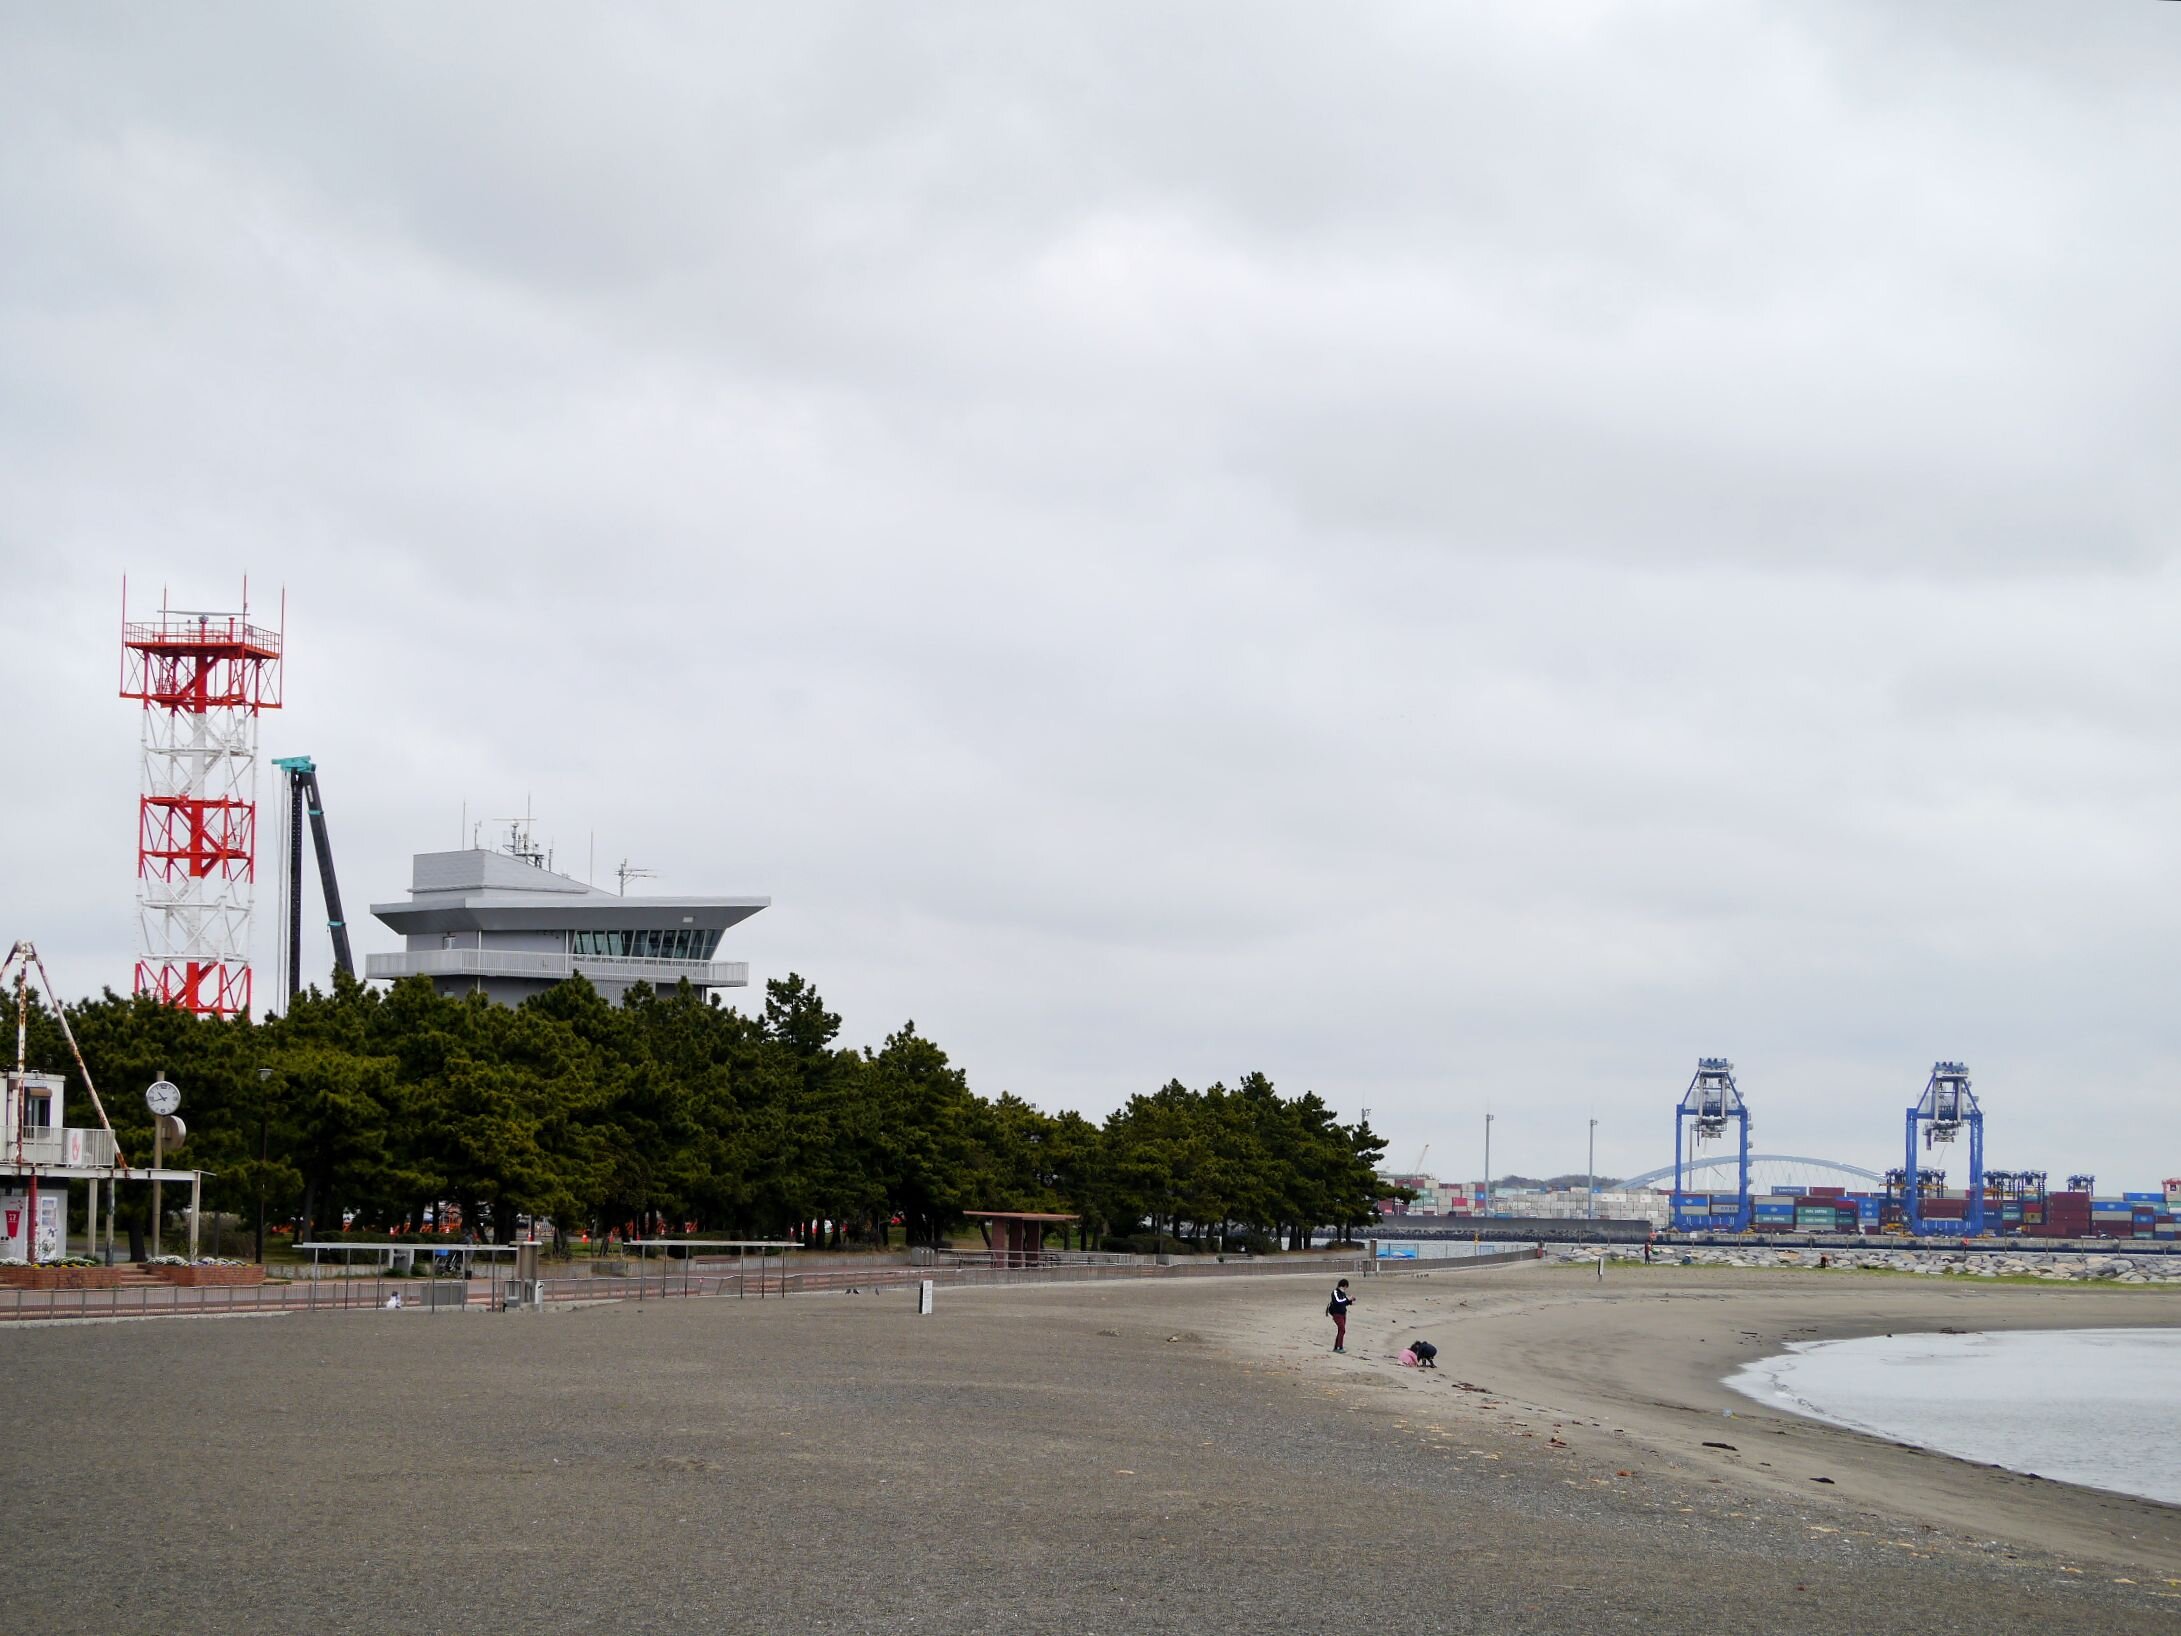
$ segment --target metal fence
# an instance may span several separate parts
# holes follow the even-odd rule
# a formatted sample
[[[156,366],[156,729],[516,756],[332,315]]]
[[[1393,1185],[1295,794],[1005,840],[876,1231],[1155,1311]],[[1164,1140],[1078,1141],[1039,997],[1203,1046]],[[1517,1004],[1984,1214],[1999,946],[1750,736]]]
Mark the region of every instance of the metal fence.
[[[1317,1256],[1304,1263],[1275,1257],[1175,1259],[1163,1265],[1149,1255],[1059,1259],[1032,1268],[963,1261],[951,1264],[795,1267],[789,1257],[753,1258],[742,1266],[693,1260],[658,1264],[606,1279],[588,1271],[539,1279],[532,1292],[542,1304],[718,1298],[762,1300],[821,1293],[907,1291],[926,1279],[948,1288],[1227,1277],[1393,1273],[1475,1267],[1533,1258],[1527,1250],[1437,1262],[1373,1262],[1367,1255]],[[480,1274],[468,1279],[366,1276],[306,1278],[251,1286],[135,1286],[101,1289],[0,1289],[0,1321],[115,1319],[237,1313],[390,1310],[389,1297],[397,1297],[404,1312],[499,1311],[517,1304],[524,1292],[512,1277]]]
[[[505,1280],[492,1279],[328,1278],[240,1286],[143,1284],[111,1288],[42,1289],[0,1288],[0,1321],[55,1319],[128,1319],[176,1315],[387,1309],[389,1297],[399,1297],[402,1309],[438,1311],[505,1304]]]

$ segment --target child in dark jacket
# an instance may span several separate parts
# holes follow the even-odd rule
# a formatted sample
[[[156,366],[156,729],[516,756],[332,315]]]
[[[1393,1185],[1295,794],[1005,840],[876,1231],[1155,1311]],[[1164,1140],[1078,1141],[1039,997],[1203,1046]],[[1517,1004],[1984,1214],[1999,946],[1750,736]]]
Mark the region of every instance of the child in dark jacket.
[[[1326,1313],[1335,1324],[1335,1342],[1332,1350],[1337,1353],[1345,1352],[1345,1337],[1348,1314],[1355,1300],[1349,1292],[1349,1281],[1344,1278],[1339,1280],[1330,1297]]]

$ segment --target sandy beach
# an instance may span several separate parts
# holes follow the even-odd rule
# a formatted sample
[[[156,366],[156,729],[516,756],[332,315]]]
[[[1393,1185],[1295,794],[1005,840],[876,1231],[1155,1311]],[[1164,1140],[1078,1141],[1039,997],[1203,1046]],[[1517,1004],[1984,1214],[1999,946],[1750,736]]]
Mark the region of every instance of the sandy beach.
[[[1356,1381],[1386,1382],[1450,1410],[1463,1428],[1547,1432],[1552,1460],[1595,1476],[1605,1466],[1745,1492],[1753,1506],[1831,1507],[1909,1524],[1925,1543],[2003,1541],[2162,1580],[2181,1575],[2181,1509],[2017,1475],[1774,1411],[1722,1383],[1741,1364],[1803,1342],[1902,1332],[2181,1326],[2181,1294],[2147,1288],[2021,1287],[1942,1279],[1615,1264],[1600,1282],[1587,1267],[1555,1266],[1369,1280],[1348,1358],[1326,1360]],[[1285,1315],[1240,1336],[1243,1345],[1292,1365],[1323,1344],[1316,1325]],[[1384,1365],[1408,1335],[1423,1334],[1443,1347],[1438,1376]]]
[[[1822,1618],[1962,1631],[2022,1623],[2171,1618],[2181,1607],[2181,1511],[1995,1473],[1769,1413],[1717,1384],[1730,1367],[1784,1341],[1914,1328],[2175,1323],[2181,1302],[2164,1292],[1955,1287],[1905,1279],[1657,1268],[1613,1272],[1518,1266],[1364,1279],[1350,1356],[1328,1356],[1322,1280],[1311,1276],[943,1292],[939,1313],[919,1319],[902,1295],[596,1306],[541,1315],[361,1313],[7,1327],[0,1349],[20,1407],[0,1461],[14,1504],[0,1565],[0,1612],[44,1631],[426,1630],[1119,1632],[1320,1631],[1366,1626],[1493,1632],[1757,1628]],[[1390,1354],[1419,1331],[1445,1348],[1438,1377],[1396,1368]]]

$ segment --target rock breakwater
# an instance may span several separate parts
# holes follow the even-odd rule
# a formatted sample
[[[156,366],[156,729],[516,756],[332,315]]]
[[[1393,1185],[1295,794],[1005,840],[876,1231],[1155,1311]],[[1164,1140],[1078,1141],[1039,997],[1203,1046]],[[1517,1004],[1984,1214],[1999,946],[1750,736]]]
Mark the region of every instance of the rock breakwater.
[[[1840,1247],[1738,1247],[1665,1245],[1654,1248],[1655,1259],[1670,1265],[1719,1266],[1753,1269],[1861,1270],[1982,1279],[2019,1278],[2060,1283],[2181,1284],[2181,1256],[2133,1256],[2122,1253],[2015,1253],[1997,1250],[1888,1249],[1857,1245]],[[1548,1247],[1548,1260],[1592,1265],[1603,1254],[1609,1264],[1641,1263],[1641,1248],[1618,1245]]]

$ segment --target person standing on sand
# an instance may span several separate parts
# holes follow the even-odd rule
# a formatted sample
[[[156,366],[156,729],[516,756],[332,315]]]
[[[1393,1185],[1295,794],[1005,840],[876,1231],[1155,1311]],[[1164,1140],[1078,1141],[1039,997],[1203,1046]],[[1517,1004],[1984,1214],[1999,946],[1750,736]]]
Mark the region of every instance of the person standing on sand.
[[[1335,1342],[1332,1350],[1337,1353],[1345,1352],[1345,1335],[1349,1309],[1354,1303],[1354,1298],[1349,1292],[1349,1280],[1344,1278],[1339,1280],[1331,1295],[1326,1314],[1333,1320],[1335,1327]]]

